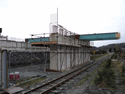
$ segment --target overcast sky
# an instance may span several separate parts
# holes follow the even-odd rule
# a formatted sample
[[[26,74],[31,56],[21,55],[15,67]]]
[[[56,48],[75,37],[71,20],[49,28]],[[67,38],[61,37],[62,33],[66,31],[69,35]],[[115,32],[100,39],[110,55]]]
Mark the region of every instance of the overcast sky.
[[[59,24],[63,26],[67,29],[73,32],[80,34],[102,33],[111,32],[120,32],[121,36],[120,40],[97,41],[93,43],[95,44],[93,45],[98,46],[106,45],[112,43],[118,43],[125,42],[125,0],[0,0],[0,27],[4,29],[2,35],[8,35],[9,37],[26,38],[30,38],[30,34],[48,33],[49,32],[50,14],[56,13],[57,6],[58,8],[59,16],[58,21],[59,19]]]

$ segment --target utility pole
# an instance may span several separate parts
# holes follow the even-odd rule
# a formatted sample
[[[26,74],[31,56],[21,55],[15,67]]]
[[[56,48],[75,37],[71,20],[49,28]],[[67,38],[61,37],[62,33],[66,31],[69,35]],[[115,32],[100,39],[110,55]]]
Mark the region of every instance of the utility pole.
[[[58,69],[58,7],[57,9],[57,71]]]

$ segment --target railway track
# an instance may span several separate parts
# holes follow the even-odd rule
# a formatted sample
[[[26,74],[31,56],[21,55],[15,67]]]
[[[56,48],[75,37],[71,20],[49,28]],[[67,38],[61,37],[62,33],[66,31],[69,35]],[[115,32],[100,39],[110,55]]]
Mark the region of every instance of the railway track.
[[[56,78],[52,80],[42,84],[38,86],[36,86],[36,87],[26,91],[22,92],[22,94],[48,94],[48,93],[52,91],[50,90],[55,90],[57,86],[58,87],[62,85],[66,82],[73,78],[74,77],[80,74],[84,71],[88,69],[94,65],[100,62],[102,62],[109,58],[109,56],[104,56],[106,57],[103,57],[97,60],[93,63],[94,62],[85,65],[81,67],[76,69],[77,70],[74,70],[68,73]]]

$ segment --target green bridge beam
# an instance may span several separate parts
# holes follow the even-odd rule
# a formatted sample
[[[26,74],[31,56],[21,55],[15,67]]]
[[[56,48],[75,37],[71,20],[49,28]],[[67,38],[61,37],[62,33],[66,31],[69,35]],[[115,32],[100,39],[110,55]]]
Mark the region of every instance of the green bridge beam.
[[[91,34],[87,34],[81,35],[80,34],[79,39],[84,40],[94,41],[101,40],[108,40],[119,39],[120,37],[120,33],[116,32],[112,33],[103,33]]]

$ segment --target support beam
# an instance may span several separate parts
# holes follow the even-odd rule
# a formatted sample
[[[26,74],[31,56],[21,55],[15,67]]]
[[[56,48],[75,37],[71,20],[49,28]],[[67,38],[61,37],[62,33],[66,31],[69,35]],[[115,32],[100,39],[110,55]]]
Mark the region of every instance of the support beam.
[[[114,33],[103,33],[91,34],[87,34],[81,35],[80,34],[79,39],[84,40],[92,41],[103,40],[108,40],[119,39],[120,37],[120,33],[116,32]]]

